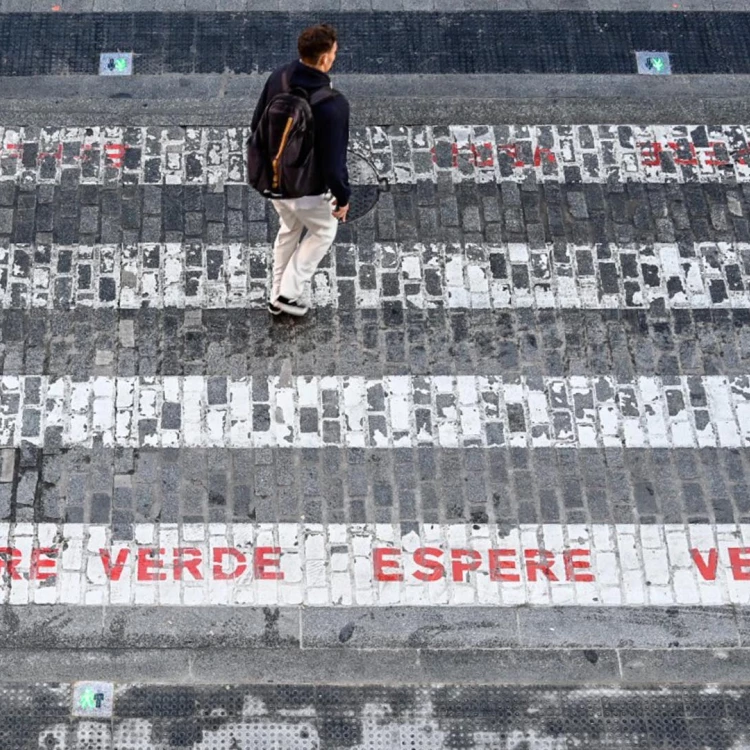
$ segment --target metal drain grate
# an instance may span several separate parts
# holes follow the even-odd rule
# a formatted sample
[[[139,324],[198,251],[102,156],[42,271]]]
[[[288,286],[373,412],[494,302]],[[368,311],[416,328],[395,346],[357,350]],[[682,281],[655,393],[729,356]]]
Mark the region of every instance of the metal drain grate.
[[[347,160],[352,192],[350,203],[350,208],[347,221],[355,221],[362,218],[374,208],[382,191],[386,185],[385,180],[381,181],[374,166],[362,155],[349,151]]]
[[[100,721],[70,717],[69,686],[4,686],[0,691],[0,750],[495,750],[513,748],[540,750],[607,750],[611,748],[661,748],[665,750],[725,750],[750,747],[750,690],[743,688],[619,688],[551,689],[515,687],[351,688],[315,686],[195,686],[117,686],[112,720]]]

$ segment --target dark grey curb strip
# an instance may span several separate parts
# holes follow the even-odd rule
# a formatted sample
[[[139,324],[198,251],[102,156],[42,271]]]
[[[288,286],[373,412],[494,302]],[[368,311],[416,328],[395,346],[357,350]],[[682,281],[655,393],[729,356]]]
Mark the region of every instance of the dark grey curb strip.
[[[361,685],[368,684],[411,685],[430,683],[563,685],[570,684],[750,684],[750,610],[739,608],[469,608],[260,608],[90,607],[38,606],[23,608],[4,606],[0,612],[0,683],[15,683],[21,673],[26,681],[63,682],[77,680],[104,680],[118,682],[201,684],[280,684],[284,683]]]
[[[371,685],[386,684],[393,686],[429,684],[480,685],[617,685],[678,684],[682,686],[711,684],[737,686],[750,684],[750,649],[609,649],[605,650],[553,649],[509,649],[494,651],[433,651],[412,649],[384,651],[353,650],[344,655],[337,649],[306,650],[274,649],[124,649],[120,650],[62,649],[11,649],[0,651],[0,684],[17,683],[21,674],[27,682],[66,682],[82,680],[171,684],[286,684]]]
[[[527,74],[367,75],[336,75],[333,83],[351,99],[353,125],[424,124],[438,125],[492,123],[669,123],[744,122],[750,119],[750,75],[684,75],[661,78],[630,75]],[[0,99],[3,103],[3,124],[48,126],[119,125],[235,125],[247,125],[265,78],[259,75],[209,74],[190,75],[169,74],[156,76],[136,76],[130,79],[101,79],[91,76],[0,77]]]
[[[0,649],[100,650],[114,651],[131,650],[230,649],[335,650],[349,654],[359,651],[476,651],[586,649],[750,649],[750,609],[729,607],[432,607],[232,607],[114,606],[104,607],[59,605],[18,607],[0,606]]]

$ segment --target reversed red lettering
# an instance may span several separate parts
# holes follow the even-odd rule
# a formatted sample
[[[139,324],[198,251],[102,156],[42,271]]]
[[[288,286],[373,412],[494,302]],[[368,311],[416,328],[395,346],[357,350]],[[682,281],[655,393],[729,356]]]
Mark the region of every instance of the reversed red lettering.
[[[662,147],[659,142],[640,142],[636,145],[641,148],[641,162],[642,166],[651,167],[657,167],[661,166],[661,159]]]
[[[718,550],[715,548],[710,549],[708,553],[708,561],[706,562],[702,554],[698,549],[692,548],[690,552],[693,561],[704,580],[711,581],[716,580],[718,561]]]
[[[733,152],[733,156],[738,163],[744,165],[748,165],[748,158],[750,155],[750,147],[743,147]]]
[[[525,561],[528,581],[534,582],[538,580],[538,573],[540,573],[553,582],[558,580],[552,569],[555,559],[553,553],[545,550],[527,549],[525,552]]]
[[[246,555],[234,548],[229,548],[217,547],[213,549],[213,578],[216,580],[230,580],[238,578],[247,571],[247,567]],[[229,572],[224,569],[224,557],[229,557],[233,558],[235,565],[234,569]]]
[[[430,573],[423,570],[416,570],[413,575],[415,579],[425,582],[433,582],[439,580],[445,576],[445,568],[438,558],[442,557],[443,553],[441,549],[433,547],[417,548],[414,553],[414,560],[415,564],[427,569]]]
[[[284,576],[283,572],[279,570],[280,562],[281,549],[277,547],[257,547],[254,552],[254,574],[257,580],[283,580]]]
[[[22,557],[22,553],[17,548],[0,547],[0,574],[4,569],[8,574],[11,580],[22,580],[22,576],[17,570],[17,566],[21,563]]]
[[[399,559],[394,559],[400,557],[400,549],[387,548],[374,548],[373,555],[374,574],[377,581],[389,582],[394,581],[403,581],[403,575],[400,571]],[[395,573],[386,572],[386,570],[395,570],[399,571]]]
[[[200,566],[202,559],[202,551],[196,548],[181,548],[179,547],[174,549],[174,580],[182,580],[183,571],[190,573],[195,580],[203,580],[203,576],[200,570]]]
[[[481,555],[477,550],[458,549],[451,550],[452,570],[453,581],[464,582],[464,573],[478,569],[481,564]]]
[[[691,153],[690,157],[685,158],[677,155],[680,150],[679,144],[675,142],[669,142],[668,144],[669,148],[675,152],[674,159],[675,164],[684,165],[697,166],[699,163],[696,153],[695,146],[691,143],[686,144],[689,152]]]
[[[452,156],[452,168],[458,168],[458,157],[459,149],[458,144],[454,142],[451,144]]]
[[[164,566],[161,556],[164,555],[165,550],[162,548],[139,548],[137,555],[137,581],[161,581],[166,580],[167,574],[161,570]]]
[[[717,145],[726,150],[725,144],[720,142],[710,142],[709,145],[710,149],[705,152],[705,163],[709,166],[724,166],[730,164],[729,160],[717,157],[715,149]]]
[[[55,160],[60,161],[62,160],[63,152],[63,146],[61,142],[57,147],[57,149],[53,152],[40,152],[37,156],[37,163],[41,163],[45,157],[51,156],[55,158]]]
[[[108,159],[116,168],[122,168],[124,158],[125,157],[126,149],[123,144],[105,144],[105,152]]]
[[[30,574],[30,580],[47,580],[56,576],[55,570],[57,562],[56,558],[57,552],[57,548],[34,548],[31,553]]]
[[[116,582],[120,580],[122,573],[130,552],[129,548],[124,548],[119,551],[114,566],[111,560],[110,551],[106,549],[100,549],[99,553],[104,568],[105,576],[110,580]]]
[[[502,151],[508,154],[513,161],[513,166],[517,168],[525,166],[525,163],[518,156],[518,149],[516,144],[503,144],[497,146],[498,152]]]
[[[534,163],[535,167],[541,166],[542,160],[543,156],[549,163],[556,164],[556,159],[555,155],[550,149],[545,147],[537,146],[535,150],[534,157]]]
[[[516,560],[517,550],[506,548],[500,549],[490,549],[488,555],[490,580],[496,581],[517,582],[521,580],[517,569]],[[501,558],[515,558],[511,560]],[[505,572],[503,571],[515,571],[513,572]]]
[[[585,549],[577,548],[563,551],[563,559],[566,578],[567,581],[582,582],[590,582],[595,580],[594,576],[590,573],[583,573],[578,571],[585,570],[590,570],[590,551]],[[575,559],[577,558],[586,558],[584,559]]]
[[[471,147],[474,158],[474,163],[477,168],[489,168],[494,166],[494,155],[491,141],[478,145],[472,143]]]

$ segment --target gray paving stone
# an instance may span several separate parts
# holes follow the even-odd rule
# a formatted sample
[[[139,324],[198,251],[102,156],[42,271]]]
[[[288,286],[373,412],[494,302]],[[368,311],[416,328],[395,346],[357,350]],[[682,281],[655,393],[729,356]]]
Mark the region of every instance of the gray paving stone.
[[[183,448],[166,451],[140,448],[126,464],[116,448],[93,451],[80,447],[42,457],[40,473],[26,474],[0,486],[0,520],[107,522],[127,523],[131,513],[133,522],[228,521],[286,522],[329,522],[344,523],[413,521],[495,523],[750,523],[750,501],[747,494],[750,449],[701,449],[701,464],[691,461],[696,449],[582,449],[575,452],[556,449],[477,448],[469,451],[433,447],[355,450],[329,446],[319,449],[261,449]],[[677,640],[699,638],[700,616],[694,627],[689,612],[666,615],[662,633]],[[706,637],[726,638],[731,619],[717,614],[717,626]],[[657,637],[650,620],[638,621],[646,634]],[[40,479],[41,505],[34,495]],[[596,633],[595,615],[588,626]],[[692,476],[680,477],[689,468]]]
[[[374,228],[376,241],[412,241],[418,238],[463,241],[534,241],[542,237],[547,243],[558,237],[579,245],[609,242],[701,241],[748,241],[747,226],[737,215],[738,210],[747,216],[748,208],[732,184],[709,184],[649,185],[647,192],[642,185],[610,185],[588,184],[583,185],[547,183],[525,190],[526,202],[521,206],[515,182],[443,185],[438,197],[421,199],[416,213],[406,208],[417,195],[418,185],[392,185],[390,194],[382,195],[371,217],[374,223],[364,219],[340,227],[339,241],[366,244]],[[202,210],[191,210],[171,185],[116,186],[109,190],[92,184],[89,208],[98,207],[103,218],[98,229],[87,221],[70,223],[62,213],[67,202],[63,185],[32,187],[34,196],[52,187],[53,216],[39,200],[20,202],[16,209],[0,208],[0,245],[4,237],[13,242],[30,242],[35,232],[51,232],[53,241],[64,244],[78,243],[82,232],[94,242],[120,242],[122,229],[137,232],[136,240],[153,241],[157,225],[153,214],[150,218],[140,212],[146,190],[151,205],[163,196],[160,240],[165,240],[168,232],[186,232],[207,241],[217,224]],[[265,243],[274,237],[276,220],[267,204],[253,203],[250,211],[240,211],[244,193],[231,198],[231,189],[239,186],[227,186],[223,193],[213,193],[212,216],[218,214],[225,218],[221,241],[246,238]],[[500,214],[496,213],[486,199],[500,200]],[[132,189],[134,201],[122,201],[124,189]],[[207,196],[209,188],[204,185],[195,188],[200,196]],[[652,205],[660,206],[658,215],[652,214]],[[20,186],[14,185],[14,193],[20,195]],[[489,205],[489,215],[481,212]],[[399,216],[391,206],[398,206]]]
[[[430,682],[436,682],[452,674],[451,680],[466,684],[485,684],[490,681],[495,682],[511,681],[522,684],[549,683],[559,684],[574,683],[578,684],[611,682],[617,680],[620,672],[617,653],[613,650],[559,650],[510,649],[506,650],[466,652],[438,651],[423,651],[420,655],[420,665]]]
[[[202,607],[194,608],[162,606],[156,607],[111,607],[104,611],[101,640],[102,647],[167,649],[172,648],[209,648],[219,646],[223,648],[294,648],[300,646],[299,614],[295,608]]]
[[[745,375],[750,361],[750,339],[747,334],[748,310],[673,310],[656,317],[643,311],[557,310],[414,310],[386,302],[380,310],[313,309],[303,321],[278,321],[263,310],[203,310],[199,328],[190,324],[192,312],[180,310],[117,311],[81,309],[73,311],[0,311],[0,325],[5,337],[5,349],[0,351],[0,366],[5,374],[38,374],[87,378],[95,371],[99,347],[112,351],[111,375],[268,375],[278,373],[285,360],[291,359],[293,373],[364,375],[370,377],[440,371],[445,374],[526,376],[613,375],[625,381],[640,375]],[[121,321],[131,321],[138,348],[116,347]],[[50,354],[40,361],[26,332],[34,331]],[[296,345],[309,335],[315,336],[315,346]],[[455,354],[446,360],[445,351]]]
[[[328,651],[321,649],[299,650],[271,649],[236,650],[232,649],[212,650],[205,649],[194,653],[191,662],[192,682],[212,684],[231,682],[244,683],[274,682],[279,683],[299,682],[309,684],[324,682],[344,685],[391,682],[405,684],[417,684],[426,679],[428,672],[420,663],[417,651],[383,651],[376,660],[366,651],[350,651],[351,658],[340,659],[341,650]]]
[[[743,682],[750,663],[750,651],[744,648],[724,649],[695,649],[666,650],[646,649],[623,650],[619,652],[622,666],[622,679],[625,684],[640,684],[657,683],[665,685],[674,684],[684,684],[686,680],[707,683],[716,681],[726,684],[739,684]]]
[[[516,613],[513,609],[491,608],[406,607],[377,609],[349,607],[345,609],[327,609],[309,608],[301,611],[302,644],[304,648],[387,649],[405,648],[438,649],[493,649],[520,646],[517,630]]]
[[[744,608],[738,608],[736,615],[736,618],[741,645],[744,647],[750,645],[750,613]]]
[[[520,639],[523,647],[570,648],[668,648],[719,647],[732,648],[740,644],[735,610],[731,608],[640,608],[592,607],[588,608],[527,608],[518,610]]]
[[[47,681],[54,673],[56,680],[69,682],[98,680],[107,681],[116,673],[124,680],[149,682],[179,680],[185,682],[191,680],[191,652],[186,650],[164,649],[155,650],[143,649],[133,649],[89,650],[81,648],[75,649],[20,649],[2,649],[0,664],[0,682],[10,682],[18,679],[19,670],[23,670],[24,679],[29,683]]]

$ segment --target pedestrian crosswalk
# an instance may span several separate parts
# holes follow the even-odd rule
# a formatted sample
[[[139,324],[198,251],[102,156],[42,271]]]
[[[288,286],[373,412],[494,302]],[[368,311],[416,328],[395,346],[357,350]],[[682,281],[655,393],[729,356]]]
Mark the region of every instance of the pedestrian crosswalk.
[[[750,309],[750,243],[708,242],[686,244],[662,243],[621,246],[611,242],[594,247],[563,242],[531,246],[527,243],[375,243],[367,245],[337,243],[319,268],[303,298],[316,308],[373,309],[396,303],[415,309],[646,309],[656,304],[665,309]],[[141,308],[264,309],[267,303],[273,251],[270,244],[206,244],[198,240],[184,243],[137,243],[125,245],[28,246],[14,243],[0,249],[0,309],[120,308],[128,311]]]
[[[42,446],[53,437],[61,446],[183,447],[249,448],[254,447],[319,448],[326,446],[346,446],[354,448],[406,448],[429,444],[442,447],[591,448],[750,447],[750,376],[665,377],[642,376],[634,381],[618,381],[612,376],[555,378],[484,376],[386,376],[377,380],[356,376],[292,376],[290,372],[269,378],[185,377],[96,377],[83,381],[43,376],[0,377],[0,447],[18,447],[25,442]]]
[[[514,0],[346,0],[315,0],[299,8],[279,0],[145,0],[68,0],[42,7],[39,0],[0,2],[0,266],[0,750],[31,746],[62,750],[382,750],[748,747],[750,705],[746,689],[750,601],[750,127],[742,72],[749,70],[747,0],[671,1],[635,12],[617,0]],[[298,31],[319,20],[335,24],[341,41],[333,82],[352,103],[348,166],[353,190],[350,215],[301,296],[303,317],[268,314],[277,211],[248,185],[246,152],[252,108],[269,70],[293,58]],[[100,53],[133,53],[133,76],[95,76]],[[672,76],[636,76],[637,55],[671,63]]]
[[[352,173],[359,188],[385,190],[377,217],[346,228],[312,280],[309,321],[272,320],[262,312],[268,296],[272,229],[264,202],[245,188],[243,128],[0,128],[0,312],[3,317],[3,374],[0,378],[0,449],[21,454],[20,462],[3,458],[8,491],[2,596],[12,605],[45,603],[143,605],[550,605],[746,604],[742,540],[748,531],[742,502],[722,496],[693,529],[660,524],[658,514],[639,510],[642,525],[593,522],[572,479],[563,488],[576,524],[550,512],[554,481],[537,490],[533,474],[508,486],[494,468],[525,453],[552,451],[562,473],[568,456],[603,455],[601,483],[617,494],[622,456],[680,455],[715,451],[717,456],[750,451],[750,237],[745,231],[750,129],[743,126],[513,125],[489,126],[359,128],[352,137]],[[286,525],[136,523],[129,502],[148,509],[150,498],[131,493],[133,468],[100,473],[95,496],[106,517],[117,481],[130,499],[116,509],[118,550],[102,558],[99,549],[114,543],[109,527],[77,506],[66,518],[67,493],[79,483],[80,465],[61,486],[59,522],[47,526],[25,478],[53,461],[57,471],[70,456],[174,455],[203,450],[249,457],[287,454],[303,482],[309,456],[340,451],[353,462],[431,449],[488,460],[490,488],[467,494],[467,509],[439,524],[419,516],[423,490],[399,485],[398,498],[413,533],[394,526],[294,523]],[[213,547],[238,549],[256,537],[285,550],[286,582],[237,589],[220,575],[161,586],[159,565],[142,549],[191,546],[206,564]],[[461,581],[392,585],[389,552],[375,554],[376,539],[411,556],[420,545],[485,553],[509,534],[518,533],[535,550],[558,556],[559,581],[518,559],[497,555],[475,567],[473,552],[452,561]],[[61,540],[94,556],[88,563],[69,550],[55,587],[8,574],[16,556]],[[499,498],[492,525],[471,506],[487,503],[487,492],[535,509],[539,522],[506,532]],[[394,493],[386,478],[362,475],[360,516],[373,521]],[[669,501],[689,519],[703,477],[686,469]],[[593,538],[610,544],[597,559],[564,557]],[[258,470],[264,497],[288,496],[289,486]],[[721,459],[739,497],[747,483],[741,463]],[[493,586],[510,570],[505,563],[523,567],[518,588]],[[643,489],[626,486],[613,502],[626,510]],[[217,494],[195,481],[190,502]],[[137,579],[139,567],[157,572],[157,585]],[[401,206],[402,196],[419,215],[418,225]],[[121,561],[127,577],[105,580]],[[444,469],[437,491],[453,492]],[[273,554],[262,565],[277,573]],[[314,556],[294,562],[302,547]]]
[[[369,126],[352,129],[350,151],[368,160],[374,171],[355,163],[352,176],[354,184],[371,184],[381,178],[398,185],[447,178],[455,182],[487,183],[496,181],[585,183],[612,182],[663,183],[742,183],[750,181],[750,126],[738,124],[709,126],[697,124],[643,125],[614,123],[603,125],[480,125],[458,124],[451,126]],[[244,147],[249,136],[249,128],[203,127],[106,127],[92,123],[89,127],[41,128],[0,125],[0,181],[11,180],[24,184],[153,184],[218,185],[246,183]]]
[[[750,604],[750,525],[677,525],[523,524],[509,530],[497,525],[424,524],[406,533],[395,524],[137,524],[132,541],[113,540],[110,528],[101,524],[0,524],[0,561],[6,582],[0,587],[0,603],[13,605],[136,606],[265,606],[358,607],[421,606],[458,607],[581,606],[717,606]]]

